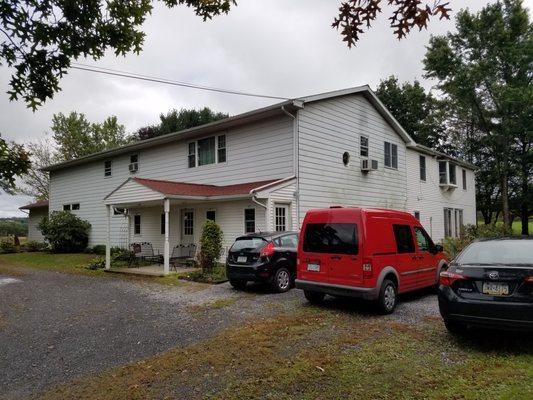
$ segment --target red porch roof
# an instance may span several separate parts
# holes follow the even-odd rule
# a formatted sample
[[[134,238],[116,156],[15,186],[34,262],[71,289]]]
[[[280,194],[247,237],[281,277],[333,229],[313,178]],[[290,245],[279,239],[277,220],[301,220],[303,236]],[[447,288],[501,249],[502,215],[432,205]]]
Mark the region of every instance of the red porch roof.
[[[197,196],[204,197],[232,196],[237,195],[244,195],[248,194],[254,189],[279,181],[279,179],[251,182],[246,183],[222,186],[189,183],[161,180],[147,179],[134,177],[133,180],[155,191],[171,196],[189,196],[193,197]]]
[[[48,207],[49,205],[49,201],[47,200],[42,200],[32,203],[28,204],[21,207],[18,208],[20,209],[31,209]]]

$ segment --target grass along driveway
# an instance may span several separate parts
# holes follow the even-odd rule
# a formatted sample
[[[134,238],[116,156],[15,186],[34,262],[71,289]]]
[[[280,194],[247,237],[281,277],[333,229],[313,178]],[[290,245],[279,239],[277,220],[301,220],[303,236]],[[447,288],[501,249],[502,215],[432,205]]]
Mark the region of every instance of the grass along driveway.
[[[303,301],[299,311],[255,321],[225,330],[212,339],[187,347],[178,348],[151,358],[57,387],[43,395],[44,399],[94,398],[107,399],[215,398],[220,399],[270,398],[275,399],[359,398],[386,399],[529,399],[533,397],[533,341],[526,335],[483,333],[461,339],[457,339],[447,334],[439,318],[428,316],[415,325],[398,322],[394,317],[385,317],[307,306]]]

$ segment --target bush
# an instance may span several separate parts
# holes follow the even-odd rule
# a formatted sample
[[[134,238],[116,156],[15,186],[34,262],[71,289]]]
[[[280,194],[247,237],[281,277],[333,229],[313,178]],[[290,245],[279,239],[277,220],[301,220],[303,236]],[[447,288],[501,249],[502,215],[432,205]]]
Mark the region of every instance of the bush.
[[[207,220],[203,226],[200,241],[200,246],[199,261],[201,266],[204,271],[210,271],[214,268],[216,261],[220,258],[222,251],[222,244],[223,234],[220,226],[211,220]]]
[[[86,268],[91,270],[104,269],[105,267],[105,258],[103,257],[97,257],[93,259],[92,259],[86,267]]]
[[[101,244],[97,245],[96,245],[91,248],[91,253],[93,253],[99,255],[105,255],[106,251],[106,246]]]
[[[80,252],[86,249],[89,237],[90,223],[67,211],[56,211],[51,214],[49,218],[44,217],[39,224],[38,227],[47,241],[50,245],[53,252],[63,253],[76,252]]]
[[[15,246],[14,242],[10,239],[2,239],[0,242],[0,253],[5,254],[18,252],[18,248]]]
[[[457,238],[451,237],[446,237],[443,242],[444,251],[451,260],[469,244],[476,239],[487,238],[491,238],[509,236],[512,232],[508,229],[502,226],[490,225],[466,225],[463,229],[461,236]]]
[[[29,241],[25,243],[23,247],[25,251],[30,252],[37,252],[44,251],[47,249],[47,245],[45,243],[41,243],[36,241]]]

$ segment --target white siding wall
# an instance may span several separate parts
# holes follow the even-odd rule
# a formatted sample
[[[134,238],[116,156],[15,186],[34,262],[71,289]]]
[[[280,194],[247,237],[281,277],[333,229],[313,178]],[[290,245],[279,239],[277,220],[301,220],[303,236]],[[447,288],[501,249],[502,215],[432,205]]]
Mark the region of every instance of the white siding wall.
[[[361,95],[352,95],[309,104],[299,111],[299,133],[300,225],[308,209],[339,205],[369,207],[380,207],[404,210],[406,206],[406,148],[403,141],[367,100]],[[367,135],[369,139],[369,159],[379,160],[379,170],[363,174],[360,169],[359,135]],[[398,170],[390,169],[384,166],[384,141],[392,142],[398,146]],[[343,165],[342,156],[345,151],[350,153],[350,162],[347,167]]]
[[[136,176],[147,178],[210,184],[224,185],[280,178],[284,178],[293,174],[293,139],[292,120],[286,116],[272,118],[238,128],[223,131],[218,134],[226,134],[227,159],[226,163],[208,165],[195,168],[187,168],[187,142],[177,142],[139,151],[139,171]],[[80,209],[74,212],[91,223],[92,227],[90,239],[90,245],[106,243],[106,215],[103,198],[132,175],[128,172],[129,154],[112,158],[112,177],[104,178],[104,161],[98,161],[79,166],[57,171],[51,173],[50,194],[50,210],[61,210],[63,204],[80,203]],[[124,218],[114,217],[111,225],[113,242],[117,245],[121,244],[117,238],[121,235],[125,225]]]
[[[407,149],[407,162],[409,166],[407,170],[407,210],[412,213],[419,210],[422,224],[435,241],[441,241],[444,236],[444,208],[463,209],[463,224],[476,224],[475,189],[475,178],[474,171],[466,169],[467,189],[463,190],[462,167],[457,164],[456,169],[457,188],[447,191],[440,188],[439,183],[438,162],[434,157],[426,155],[426,181],[420,181],[420,175],[419,152]]]
[[[237,237],[244,234],[244,209],[249,208],[254,208],[256,217],[256,229],[266,231],[265,210],[251,201],[243,200],[222,202],[213,202],[183,206],[171,205],[169,238],[171,249],[178,244],[188,244],[180,239],[182,230],[181,221],[181,213],[183,209],[194,211],[194,243],[198,244],[201,234],[202,227],[206,220],[206,211],[215,210],[216,214],[216,221],[220,226],[224,234],[223,244],[225,253]],[[163,211],[162,207],[152,207],[131,209],[130,243],[147,241],[152,243],[155,250],[162,254],[164,243],[164,234],[161,234],[161,227],[160,222]],[[138,236],[134,234],[133,217],[136,213],[141,215],[141,232]]]
[[[31,209],[29,213],[28,222],[28,240],[40,242],[44,242],[44,238],[40,231],[37,227],[43,217],[48,215],[48,209],[45,207],[41,208]]]
[[[268,196],[267,207],[268,213],[267,230],[275,230],[275,207],[277,204],[284,205],[289,205],[289,211],[288,230],[299,230],[297,219],[297,205],[295,201],[296,183],[291,183],[276,190],[271,191]]]

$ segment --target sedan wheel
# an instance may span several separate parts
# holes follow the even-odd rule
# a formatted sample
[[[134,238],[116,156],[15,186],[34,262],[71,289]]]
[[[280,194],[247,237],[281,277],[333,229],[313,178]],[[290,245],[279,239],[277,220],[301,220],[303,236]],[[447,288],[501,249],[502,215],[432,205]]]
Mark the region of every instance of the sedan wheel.
[[[289,290],[291,285],[291,278],[290,274],[288,270],[284,268],[280,268],[276,273],[273,279],[273,289],[277,292],[285,292]]]

